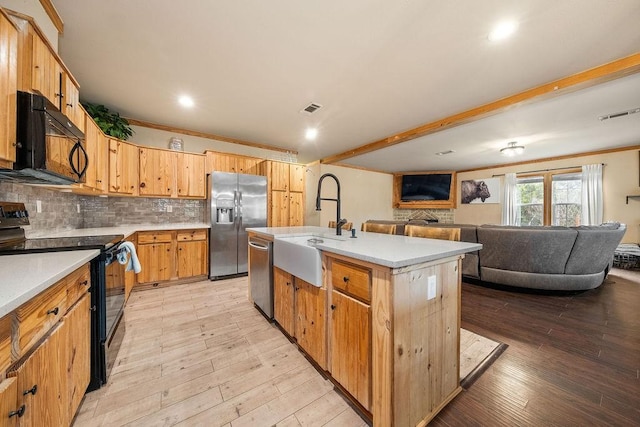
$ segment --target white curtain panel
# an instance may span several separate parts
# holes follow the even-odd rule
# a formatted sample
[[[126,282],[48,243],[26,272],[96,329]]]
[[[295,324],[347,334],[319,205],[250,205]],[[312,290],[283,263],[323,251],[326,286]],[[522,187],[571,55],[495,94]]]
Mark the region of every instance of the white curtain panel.
[[[519,215],[516,182],[516,173],[506,173],[504,180],[504,185],[502,209],[502,225],[519,225]]]
[[[602,163],[582,166],[582,190],[581,225],[598,225],[602,224],[603,218],[603,201],[602,178]]]

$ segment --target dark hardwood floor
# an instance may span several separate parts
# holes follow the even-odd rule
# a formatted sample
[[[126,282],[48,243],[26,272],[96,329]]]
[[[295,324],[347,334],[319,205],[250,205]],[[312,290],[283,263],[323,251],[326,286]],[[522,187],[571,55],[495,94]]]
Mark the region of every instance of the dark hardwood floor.
[[[640,426],[640,273],[615,269],[598,289],[571,295],[546,295],[516,292],[489,288],[478,285],[462,283],[462,327],[484,336],[505,343],[509,346],[476,382],[454,399],[431,423],[436,426]]]

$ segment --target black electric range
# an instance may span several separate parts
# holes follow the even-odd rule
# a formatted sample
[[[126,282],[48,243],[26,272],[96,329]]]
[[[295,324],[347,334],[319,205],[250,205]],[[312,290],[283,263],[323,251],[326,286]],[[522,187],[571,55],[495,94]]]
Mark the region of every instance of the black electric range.
[[[100,253],[90,262],[91,276],[91,285],[90,289],[92,310],[91,321],[91,378],[88,391],[96,390],[106,383],[124,335],[125,325],[121,321],[124,312],[125,294],[125,267],[118,261],[118,255],[122,250],[119,245],[124,239],[124,235],[105,235],[26,239],[23,226],[29,225],[29,215],[23,203],[0,202],[0,256],[22,254],[36,254],[40,253],[98,249]]]
[[[77,250],[88,250],[93,249],[106,250],[123,241],[124,235],[99,235],[97,236],[84,236],[70,237],[48,238],[34,238],[16,242],[0,243],[0,255],[53,252]]]

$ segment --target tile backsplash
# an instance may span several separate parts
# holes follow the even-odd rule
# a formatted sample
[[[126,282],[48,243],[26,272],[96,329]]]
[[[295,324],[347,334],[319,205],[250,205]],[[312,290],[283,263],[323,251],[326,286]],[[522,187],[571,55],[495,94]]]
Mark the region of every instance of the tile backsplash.
[[[24,228],[31,234],[41,231],[50,231],[79,228],[105,227],[132,224],[158,224],[204,222],[206,200],[111,197],[84,196],[47,189],[40,187],[0,181],[0,201],[23,202],[30,215],[30,225]],[[41,201],[42,212],[38,213],[36,207],[37,201]]]

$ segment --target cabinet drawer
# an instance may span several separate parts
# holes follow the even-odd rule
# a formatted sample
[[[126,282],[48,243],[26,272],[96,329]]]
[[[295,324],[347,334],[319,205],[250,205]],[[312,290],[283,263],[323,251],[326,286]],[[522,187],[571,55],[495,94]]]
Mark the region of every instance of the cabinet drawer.
[[[200,230],[179,231],[177,235],[177,241],[195,241],[206,240],[207,236],[207,231],[209,230],[203,229],[198,229]]]
[[[3,374],[11,363],[11,314],[8,314],[0,319],[0,382]]]
[[[14,356],[18,357],[22,355],[47,333],[60,319],[66,313],[67,281],[64,279],[21,306],[15,310],[15,317],[13,327],[13,338],[12,347]]]
[[[161,243],[168,243],[172,241],[172,234],[171,230],[166,232],[142,232],[138,233],[138,244]]]
[[[371,274],[369,269],[361,267],[335,260],[333,260],[331,266],[331,276],[332,284],[334,288],[368,303],[370,302],[370,280]]]
[[[64,279],[67,283],[67,307],[71,307],[83,295],[87,292],[90,286],[90,274],[89,263],[84,266],[79,268]]]

